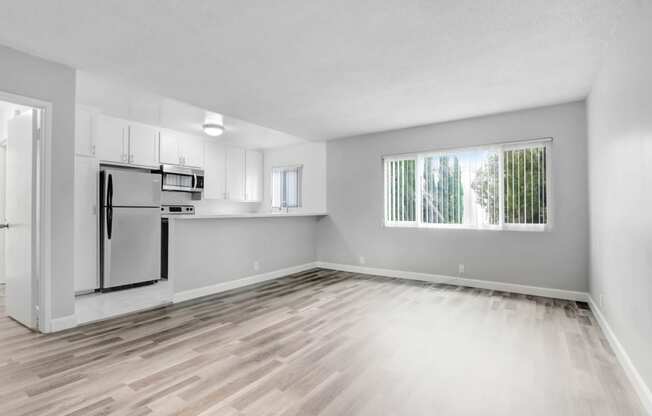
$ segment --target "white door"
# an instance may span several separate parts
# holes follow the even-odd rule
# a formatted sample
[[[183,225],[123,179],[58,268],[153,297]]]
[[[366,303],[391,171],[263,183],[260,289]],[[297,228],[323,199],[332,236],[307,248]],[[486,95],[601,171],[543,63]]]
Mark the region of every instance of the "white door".
[[[246,187],[245,196],[245,200],[250,201],[261,201],[263,192],[263,155],[261,151],[251,150],[246,150],[246,174],[245,181]]]
[[[245,195],[245,149],[234,147],[228,147],[226,153],[227,190],[227,196],[229,200],[240,201],[244,200]]]
[[[75,160],[74,227],[75,248],[74,265],[74,282],[75,292],[87,291],[99,288],[97,255],[98,251],[98,192],[99,164],[96,158],[76,156]]]
[[[34,172],[36,165],[36,127],[37,117],[36,110],[31,110],[9,120],[8,127],[6,177],[6,224],[9,228],[3,228],[6,235],[5,245],[6,301],[7,314],[27,327],[36,328],[35,302],[35,275],[36,269],[34,260],[35,244],[33,195],[36,191]]]
[[[92,112],[84,108],[77,108],[75,118],[75,153],[79,155],[92,156],[95,154],[95,146],[93,142],[92,129]]]
[[[159,163],[158,156],[159,130],[151,126],[136,124],[131,124],[129,127],[129,163],[142,166],[157,167]]]
[[[127,163],[128,161],[128,144],[127,131],[128,125],[126,121],[119,119],[102,115],[98,115],[96,119],[95,132],[94,137],[96,138],[97,154],[98,159],[105,161]]]
[[[171,131],[167,130],[162,130],[160,133],[159,156],[161,164],[171,164],[176,165],[181,164],[180,155],[178,144],[178,139],[177,134]]]
[[[226,199],[226,158],[225,147],[219,143],[211,142],[206,142],[204,152],[204,171],[205,177],[204,182],[204,199]]]

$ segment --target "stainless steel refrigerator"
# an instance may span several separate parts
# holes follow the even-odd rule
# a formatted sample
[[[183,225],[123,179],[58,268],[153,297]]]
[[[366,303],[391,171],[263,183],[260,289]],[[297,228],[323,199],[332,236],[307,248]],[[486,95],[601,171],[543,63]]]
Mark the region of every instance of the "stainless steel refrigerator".
[[[113,167],[103,166],[100,171],[100,274],[101,290],[109,290],[118,287],[159,280],[161,272],[161,216],[160,212],[161,174],[144,169]]]

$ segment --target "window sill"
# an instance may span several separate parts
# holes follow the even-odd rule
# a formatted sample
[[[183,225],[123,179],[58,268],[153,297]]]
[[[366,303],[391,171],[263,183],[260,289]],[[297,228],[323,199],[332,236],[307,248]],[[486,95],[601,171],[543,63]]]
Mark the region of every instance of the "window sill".
[[[385,223],[383,227],[390,228],[402,228],[434,230],[436,229],[447,230],[457,230],[480,231],[506,231],[529,232],[546,232],[551,230],[550,224],[510,224],[501,226],[489,227],[491,226],[479,227],[469,226],[454,224],[428,224],[406,223]]]

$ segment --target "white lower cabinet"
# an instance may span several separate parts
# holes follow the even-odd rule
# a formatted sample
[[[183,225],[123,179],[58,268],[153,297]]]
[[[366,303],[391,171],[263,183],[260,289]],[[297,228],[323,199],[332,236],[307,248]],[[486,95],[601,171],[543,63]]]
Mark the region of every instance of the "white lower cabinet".
[[[75,249],[74,264],[74,284],[75,292],[89,291],[99,288],[98,261],[98,219],[99,215],[98,204],[99,161],[91,157],[75,156],[74,201],[74,245]]]

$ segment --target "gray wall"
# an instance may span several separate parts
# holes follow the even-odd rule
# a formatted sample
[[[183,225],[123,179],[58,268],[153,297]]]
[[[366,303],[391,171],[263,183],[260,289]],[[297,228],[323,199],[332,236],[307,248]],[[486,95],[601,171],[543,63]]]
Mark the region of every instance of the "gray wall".
[[[282,217],[276,218],[209,219],[176,220],[172,237],[175,274],[174,283],[175,292],[195,289],[285,268],[309,263],[315,261],[316,217]],[[254,260],[260,263],[260,271],[255,271],[253,267]]]
[[[319,222],[317,256],[320,261],[358,265],[359,256],[364,256],[369,267],[457,276],[459,263],[466,264],[464,277],[569,290],[587,291],[588,286],[587,150],[585,102],[567,104],[342,139],[327,143],[327,201],[329,216]],[[549,232],[531,232],[389,228],[383,227],[383,183],[381,155],[469,145],[476,145],[515,140],[553,136],[552,164],[553,168],[554,228]]]
[[[606,319],[648,386],[652,387],[652,248],[652,24],[652,2],[634,1],[618,28],[588,101],[589,137],[590,214],[591,224],[591,260],[590,291]],[[604,300],[600,306],[600,294]]]
[[[74,127],[75,71],[71,68],[28,55],[0,45],[0,90],[49,102],[53,104],[53,117],[51,154],[52,162],[48,173],[52,182],[52,225],[51,229],[52,241],[52,318],[63,317],[74,313],[73,250],[73,189],[74,167]]]

